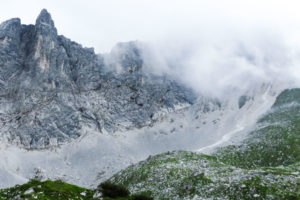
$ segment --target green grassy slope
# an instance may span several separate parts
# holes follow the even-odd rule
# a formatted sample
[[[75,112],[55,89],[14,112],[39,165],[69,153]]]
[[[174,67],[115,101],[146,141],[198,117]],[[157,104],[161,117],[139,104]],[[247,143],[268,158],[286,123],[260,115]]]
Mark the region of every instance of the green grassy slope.
[[[279,166],[281,165],[286,166],[300,161],[300,89],[290,89],[282,92],[277,98],[271,110],[258,121],[257,126],[258,128],[249,134],[248,138],[240,145],[232,145],[220,149],[214,154],[218,157],[225,163],[244,168],[252,168],[266,166]]]
[[[0,200],[9,200],[26,199],[31,200],[35,199],[50,200],[64,200],[68,199],[81,200],[85,200],[92,199],[94,192],[91,190],[83,188],[73,185],[65,183],[61,181],[54,181],[48,180],[43,182],[36,180],[32,180],[27,183],[22,185],[18,185],[14,187],[2,190],[0,190]]]
[[[131,195],[127,188],[117,185],[109,183],[104,184],[107,186],[107,184],[111,185],[110,188],[106,188],[105,190],[99,189],[103,187],[100,187],[94,190],[84,188],[69,184],[59,180],[53,181],[49,180],[45,181],[31,180],[27,183],[22,185],[17,185],[13,187],[5,189],[0,190],[0,200],[36,200],[34,199],[43,200],[94,200],[98,199],[107,200],[152,200],[151,193],[147,192],[139,192]],[[124,190],[129,192],[125,195],[120,193],[120,186]]]
[[[156,199],[225,199],[300,199],[299,188],[300,188],[299,175],[299,171],[300,163],[283,168],[277,168],[269,167],[253,169],[252,170],[239,168],[219,162],[217,157],[200,154],[184,151],[176,151],[154,156],[136,165],[131,166],[112,177],[110,180],[115,183],[122,184],[127,187],[132,191],[151,191]]]
[[[231,145],[219,149],[211,156],[182,151],[158,155],[122,171],[111,178],[111,181],[127,186],[132,191],[152,190],[157,199],[257,199],[300,199],[300,139],[300,89],[284,90],[277,98],[271,110],[267,113],[258,121],[256,130],[252,131],[246,139],[239,145]]]

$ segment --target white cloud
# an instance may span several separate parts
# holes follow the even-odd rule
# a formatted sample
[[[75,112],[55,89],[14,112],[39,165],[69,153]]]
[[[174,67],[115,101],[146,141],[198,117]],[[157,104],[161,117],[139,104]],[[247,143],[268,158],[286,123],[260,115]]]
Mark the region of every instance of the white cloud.
[[[59,33],[86,46],[93,47],[100,53],[109,51],[115,43],[133,40],[145,41],[151,46],[146,57],[146,62],[151,65],[153,71],[157,73],[167,73],[172,74],[198,90],[208,92],[217,91],[224,91],[224,88],[233,87],[244,88],[258,81],[268,81],[299,82],[300,78],[299,62],[300,48],[300,2],[296,0],[165,0],[69,0],[62,1],[56,0],[29,0],[25,1],[11,0],[0,3],[0,21],[15,17],[20,17],[23,23],[34,23],[37,16],[42,8],[47,8],[52,15]]]

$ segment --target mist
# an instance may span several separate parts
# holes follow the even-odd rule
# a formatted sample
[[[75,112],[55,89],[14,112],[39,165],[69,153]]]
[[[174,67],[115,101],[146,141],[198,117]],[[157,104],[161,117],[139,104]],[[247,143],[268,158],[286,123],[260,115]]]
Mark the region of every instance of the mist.
[[[200,35],[198,38],[192,38],[180,40],[166,40],[155,43],[148,42],[143,52],[144,62],[147,71],[160,75],[170,75],[175,79],[181,81],[199,93],[216,97],[222,97],[233,89],[241,94],[254,87],[263,84],[281,85],[281,87],[300,87],[300,48],[293,43],[289,43],[282,35],[268,32],[263,33],[239,34],[230,37],[218,36],[212,38]]]
[[[59,33],[87,47],[94,47],[97,53],[108,53],[118,42],[137,41],[142,42],[142,52],[145,70],[158,75],[168,75],[192,88],[197,92],[215,96],[221,96],[228,93],[227,91],[233,88],[242,93],[254,85],[265,83],[275,83],[292,87],[299,87],[300,73],[300,15],[299,11],[300,3],[295,0],[247,0],[243,1],[233,0],[220,1],[214,0],[190,0],[186,1],[180,0],[167,0],[163,1],[153,0],[113,0],[109,1],[99,0],[91,0],[87,1],[79,0],[68,1],[48,0],[41,1],[37,0],[20,1],[12,0],[2,4],[0,10],[1,14],[0,21],[19,16],[25,24],[35,23],[35,19],[42,8],[46,8],[52,15]]]

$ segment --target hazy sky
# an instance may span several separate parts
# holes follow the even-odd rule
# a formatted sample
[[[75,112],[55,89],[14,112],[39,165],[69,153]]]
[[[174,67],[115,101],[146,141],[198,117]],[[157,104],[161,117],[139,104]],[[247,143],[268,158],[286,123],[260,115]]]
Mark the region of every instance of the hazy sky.
[[[232,32],[238,32],[242,31],[247,32],[260,31],[264,32],[266,28],[270,31],[280,31],[283,33],[289,32],[289,37],[294,37],[293,34],[297,34],[300,27],[300,1],[284,0],[176,0],[25,0],[0,0],[1,4],[0,9],[0,22],[13,17],[19,17],[24,24],[34,23],[37,16],[42,8],[46,8],[52,15],[59,33],[64,35],[88,47],[95,47],[97,52],[109,51],[114,44],[120,41],[138,40],[147,41],[158,41],[170,38],[177,40],[205,35],[209,35],[212,37],[217,37],[222,34],[227,34],[232,35]]]
[[[159,74],[164,73],[173,75],[198,91],[217,94],[224,93],[226,88],[245,88],[258,82],[294,82],[300,85],[300,0],[294,0],[25,0],[0,0],[0,22],[18,16],[24,24],[34,23],[42,8],[46,8],[51,14],[59,33],[87,47],[94,47],[97,53],[108,52],[118,42],[134,40],[144,41],[150,47],[144,55],[145,67],[149,66],[151,71]]]

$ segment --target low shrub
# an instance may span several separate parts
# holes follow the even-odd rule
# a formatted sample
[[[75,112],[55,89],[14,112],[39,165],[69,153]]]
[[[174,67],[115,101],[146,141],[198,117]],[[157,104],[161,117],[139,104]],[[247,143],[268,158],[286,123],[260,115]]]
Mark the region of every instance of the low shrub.
[[[103,182],[98,186],[98,190],[101,192],[103,197],[115,198],[122,197],[128,197],[130,194],[129,190],[123,186],[111,183],[112,182]]]

